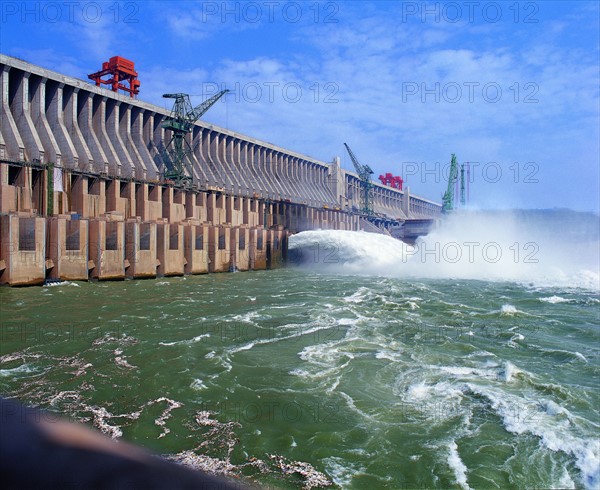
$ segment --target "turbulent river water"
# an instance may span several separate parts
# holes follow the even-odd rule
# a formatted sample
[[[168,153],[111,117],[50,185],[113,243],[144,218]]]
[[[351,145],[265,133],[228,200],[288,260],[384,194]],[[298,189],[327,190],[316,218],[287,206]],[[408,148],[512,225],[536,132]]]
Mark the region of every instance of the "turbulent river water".
[[[140,443],[162,454],[208,455],[231,472],[277,489],[311,485],[299,474],[311,466],[341,488],[597,488],[600,484],[600,347],[597,225],[548,227],[551,220],[507,214],[474,213],[452,217],[413,248],[386,236],[336,231],[301,232],[290,240],[289,266],[279,270],[106,283],[66,283],[59,286],[0,290],[2,309],[0,392],[94,425],[107,434]],[[299,471],[287,475],[282,460]]]

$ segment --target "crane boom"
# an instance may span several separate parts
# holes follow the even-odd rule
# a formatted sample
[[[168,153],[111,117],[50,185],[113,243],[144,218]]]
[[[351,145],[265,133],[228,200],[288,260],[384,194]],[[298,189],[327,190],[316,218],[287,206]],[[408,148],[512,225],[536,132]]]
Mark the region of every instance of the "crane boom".
[[[171,137],[166,146],[162,156],[163,162],[165,166],[164,177],[178,185],[191,185],[193,177],[192,165],[187,162],[192,150],[186,138],[187,134],[191,132],[197,120],[213,105],[230,90],[223,90],[193,108],[188,94],[180,93],[173,93],[163,94],[163,98],[171,98],[175,100],[170,117],[162,124],[163,128],[171,131]]]
[[[360,180],[360,186],[361,192],[360,196],[361,204],[361,213],[371,217],[374,213],[372,203],[373,202],[372,193],[373,184],[371,181],[370,177],[374,172],[368,165],[364,165],[359,162],[352,151],[346,143],[343,143],[352,161]]]
[[[357,159],[352,151],[345,142],[344,144],[356,170],[360,177],[362,178],[363,175],[370,175],[374,173],[370,167],[366,165],[362,165]]]
[[[207,112],[222,96],[229,92],[229,90],[225,89],[216,94],[203,102],[194,108],[188,115],[190,116],[190,120],[194,119],[194,122]]]

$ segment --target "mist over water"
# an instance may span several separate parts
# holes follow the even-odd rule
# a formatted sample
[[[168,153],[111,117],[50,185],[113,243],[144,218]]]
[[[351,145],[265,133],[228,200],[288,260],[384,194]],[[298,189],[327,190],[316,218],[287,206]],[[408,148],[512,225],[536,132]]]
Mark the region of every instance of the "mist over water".
[[[598,217],[588,213],[553,210],[545,211],[458,211],[444,217],[428,236],[419,238],[413,247],[388,236],[367,233],[330,230],[306,231],[290,238],[290,258],[292,262],[309,268],[313,267],[335,273],[379,275],[390,277],[467,279],[519,282],[539,286],[570,286],[599,290],[599,246]]]

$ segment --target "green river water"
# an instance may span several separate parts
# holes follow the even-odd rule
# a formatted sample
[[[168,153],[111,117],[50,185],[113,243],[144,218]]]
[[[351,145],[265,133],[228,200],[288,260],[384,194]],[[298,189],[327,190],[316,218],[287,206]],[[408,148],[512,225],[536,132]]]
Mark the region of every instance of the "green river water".
[[[319,267],[295,266],[277,270],[104,283],[66,283],[58,286],[0,290],[2,310],[0,392],[96,426],[109,435],[138,443],[164,455],[190,450],[232,462],[238,474],[272,488],[300,488],[304,483],[299,475],[283,475],[268,455],[280,455],[290,462],[307,462],[342,488],[597,488],[600,483],[599,456],[600,359],[598,291],[587,287],[462,278],[388,277],[326,271]],[[211,434],[197,419],[204,410],[222,426]],[[270,468],[262,472],[247,462],[265,460]]]

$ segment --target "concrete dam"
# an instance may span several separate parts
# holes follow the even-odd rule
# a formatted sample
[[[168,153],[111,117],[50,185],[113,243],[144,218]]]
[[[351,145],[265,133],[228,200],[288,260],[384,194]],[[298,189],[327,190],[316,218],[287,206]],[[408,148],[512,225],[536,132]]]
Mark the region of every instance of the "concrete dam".
[[[187,139],[192,151],[188,164],[193,171],[193,186],[184,188],[164,180],[161,150],[170,136],[162,124],[169,119],[170,111],[9,56],[0,55],[0,80],[2,89],[0,116],[0,283],[13,286],[42,284],[47,280],[107,280],[274,268],[286,263],[288,235],[310,229],[330,229],[378,231],[376,225],[360,216],[360,181],[358,174],[341,168],[339,156],[328,163],[197,120]],[[379,218],[405,228],[407,239],[423,233],[428,223],[440,216],[441,205],[395,188],[373,182],[373,208]]]

